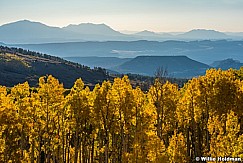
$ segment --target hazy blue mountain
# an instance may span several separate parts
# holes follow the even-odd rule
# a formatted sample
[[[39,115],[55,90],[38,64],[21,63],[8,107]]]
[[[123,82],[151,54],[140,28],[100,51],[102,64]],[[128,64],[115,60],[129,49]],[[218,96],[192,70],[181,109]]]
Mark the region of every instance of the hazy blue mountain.
[[[70,38],[72,37],[75,41],[74,36],[77,40],[78,37],[73,32],[65,31],[60,28],[56,27],[51,27],[41,23],[37,22],[33,22],[26,20],[21,20],[23,21],[19,21],[7,24],[0,26],[0,41],[4,42],[5,43],[34,43],[47,42],[51,42],[70,41],[70,40],[65,38]],[[78,39],[81,40],[83,39]]]
[[[100,24],[86,23],[82,23],[78,25],[74,25],[72,24],[62,28],[65,29],[65,30],[74,32],[82,34],[100,35],[104,35],[117,36],[123,36],[125,35],[121,33],[112,29],[112,28],[104,24]]]
[[[168,33],[157,33],[152,31],[144,30],[145,31],[138,32],[132,35],[135,37],[139,39],[145,40],[158,41],[162,41],[170,39],[173,39],[173,35],[172,35]]]
[[[11,23],[0,26],[0,42],[8,43],[9,44],[20,43],[24,44],[29,43],[50,43],[67,42],[90,41],[126,41],[147,40],[154,41],[177,40],[207,40],[230,39],[234,39],[239,40],[243,39],[242,33],[234,34],[233,36],[224,34],[224,33],[212,30],[205,30],[201,29],[197,30],[193,30],[182,34],[174,33],[173,35],[169,33],[156,33],[152,31],[147,31],[147,30],[133,34],[123,34],[119,32],[104,24],[82,23],[78,25],[69,25],[63,28],[55,27],[48,26],[42,23],[38,22],[34,22],[27,20],[23,20]]]
[[[199,29],[196,29],[192,30],[188,32],[181,34],[180,34],[175,37],[185,39],[207,40],[214,40],[223,39],[227,39],[231,38],[231,37],[221,32],[220,32],[213,30]]]
[[[161,32],[159,33],[158,33],[161,37],[168,38],[174,38],[174,35],[170,33]]]
[[[22,20],[16,22],[10,23],[0,26],[0,41],[2,42],[11,44],[16,43],[46,43],[61,42],[94,41],[122,40],[134,40],[136,39],[128,35],[122,34],[118,32],[103,24],[90,24],[70,25],[63,28],[47,26],[47,25],[38,22],[34,22],[26,20]]]
[[[133,35],[141,36],[154,37],[170,37],[174,36],[168,33],[157,33],[152,31],[144,30],[145,31],[138,32]]]
[[[160,37],[160,34],[150,31],[146,30],[139,32],[134,34],[134,35],[143,36],[147,36],[152,37],[150,36],[155,37]]]
[[[110,57],[65,57],[64,59],[74,62],[91,67],[101,67],[107,69],[109,69],[113,67],[119,66],[124,63],[131,60],[133,58],[126,58]]]
[[[78,25],[69,25],[65,27],[61,28],[64,29],[66,31],[74,32],[81,36],[82,38],[83,39],[89,41],[100,41],[119,40],[124,41],[131,40],[136,40],[136,38],[129,35],[123,34],[119,32],[104,24],[83,23],[82,23]]]
[[[233,58],[229,58],[229,59],[222,60],[213,62],[211,65],[211,66],[216,68],[220,68],[224,70],[231,69],[229,68],[238,69],[243,66],[243,62],[242,64],[240,61],[232,59]]]
[[[83,42],[61,43],[35,44],[13,45],[27,49],[57,56],[62,57],[68,57],[72,56],[77,57],[85,57],[89,56],[108,57],[131,58],[138,56],[146,56],[150,55],[157,56],[175,56],[182,55],[187,56],[193,59],[203,63],[210,64],[215,61],[219,60],[223,60],[226,58],[232,58],[243,62],[243,41],[236,41],[219,40],[215,41],[166,41],[162,42],[152,41],[118,41],[96,42]]]
[[[208,65],[198,62],[189,58],[185,56],[139,56],[115,68],[112,69],[121,73],[128,73],[146,75],[153,76],[158,68],[161,67],[168,70],[169,76],[173,77],[182,78],[189,78],[194,76],[203,75],[205,72],[209,67]]]
[[[190,41],[197,40],[220,40],[225,39],[242,40],[243,38],[243,33],[241,32],[236,33],[230,32],[225,33],[213,30],[199,29],[193,29],[193,30],[186,32],[175,32],[163,33],[165,32],[156,33],[152,31],[147,31],[147,30],[135,33],[134,36],[139,36],[143,39],[158,41],[173,40],[192,40]]]

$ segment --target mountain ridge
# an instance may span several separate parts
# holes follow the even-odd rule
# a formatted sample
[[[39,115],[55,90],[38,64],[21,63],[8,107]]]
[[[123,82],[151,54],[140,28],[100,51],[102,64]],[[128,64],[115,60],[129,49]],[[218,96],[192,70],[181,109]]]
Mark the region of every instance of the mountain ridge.
[[[20,20],[20,21],[8,23],[0,26],[0,41],[8,44],[23,43],[49,43],[64,42],[87,41],[96,41],[119,40],[128,40],[132,39],[132,37],[121,33],[117,31],[113,30],[113,29],[106,25],[92,24],[92,28],[90,29],[90,24],[82,23],[79,25],[60,28],[61,27],[56,27],[48,26],[44,24],[39,22],[35,22],[27,20]],[[87,30],[91,30],[93,29],[93,33],[85,31],[80,31],[76,29],[74,30],[70,30],[70,27],[75,28],[82,26],[87,26],[88,24]],[[94,32],[95,28],[99,32]]]
[[[90,85],[94,85],[110,78],[104,69],[101,68],[91,69],[89,67],[75,63],[67,61],[58,57],[52,56],[18,48],[11,48],[4,46],[0,46],[0,85],[4,85],[10,87],[22,82],[28,81],[31,86],[35,86],[38,82],[39,77],[47,75],[47,74],[52,75],[60,80],[60,82],[64,84],[65,88],[71,88],[76,79],[81,78],[86,84]]]
[[[158,33],[151,31],[146,30],[133,34],[125,34],[120,32],[105,24],[81,23],[77,25],[71,24],[61,28],[45,25],[44,23],[26,20],[22,20],[18,21],[0,25],[0,42],[9,44],[22,43],[47,43],[66,42],[89,41],[124,41],[147,40],[162,41],[174,39],[175,40],[197,40],[210,39],[214,40],[223,39],[243,39],[242,35],[237,36],[233,36],[225,34],[225,33],[213,30],[207,30],[203,29],[193,30],[180,34]]]
[[[177,35],[178,38],[191,39],[207,40],[208,38],[208,40],[217,39],[227,39],[231,37],[226,34],[225,33],[214,30],[204,29],[194,29],[192,30],[191,30],[182,34]]]
[[[63,29],[74,32],[82,34],[89,34],[106,35],[123,35],[123,34],[117,31],[116,31],[109,26],[105,24],[101,23],[103,24],[86,23],[81,23],[77,25],[73,24],[71,24],[67,26],[62,28]]]
[[[226,59],[218,61],[213,62],[211,65],[212,66],[216,68],[219,68],[223,70],[226,70],[231,68],[236,69],[241,69],[239,68],[243,66],[243,62],[242,64],[240,61],[232,59],[233,58],[229,58],[227,59]]]
[[[159,68],[163,68],[163,69],[168,71],[169,75],[170,76],[178,78],[189,78],[204,74],[206,70],[207,69],[211,67],[207,65],[191,59],[186,56],[138,56],[133,59],[124,63],[121,65],[112,69],[121,73],[128,73],[144,75],[153,76],[157,70]]]

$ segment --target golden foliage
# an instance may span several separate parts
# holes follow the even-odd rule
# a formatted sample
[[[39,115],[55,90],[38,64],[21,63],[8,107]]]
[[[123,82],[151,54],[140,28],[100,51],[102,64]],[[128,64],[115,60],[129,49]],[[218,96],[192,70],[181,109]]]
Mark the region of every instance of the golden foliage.
[[[233,70],[224,71],[212,69],[207,71],[206,75],[190,80],[183,88],[178,89],[177,85],[168,82],[162,83],[157,79],[146,94],[139,88],[132,88],[128,77],[116,78],[113,83],[105,81],[100,85],[96,85],[92,92],[88,87],[84,89],[84,82],[78,78],[68,95],[64,94],[65,90],[58,80],[51,76],[41,77],[37,88],[30,88],[27,82],[17,85],[10,89],[0,85],[0,162],[69,162],[92,162],[109,163],[116,162],[159,163],[195,162],[195,158],[201,156],[216,157],[220,156],[243,157],[243,114],[242,109],[243,105],[243,83]]]

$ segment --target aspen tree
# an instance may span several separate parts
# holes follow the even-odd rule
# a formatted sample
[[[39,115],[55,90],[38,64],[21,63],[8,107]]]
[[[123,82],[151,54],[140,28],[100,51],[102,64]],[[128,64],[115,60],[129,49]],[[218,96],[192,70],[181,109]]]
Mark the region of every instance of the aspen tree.
[[[173,132],[176,127],[177,122],[175,116],[176,118],[176,109],[178,101],[178,87],[175,85],[168,82],[168,81],[164,84],[159,81],[161,80],[156,79],[154,84],[150,89],[148,95],[149,93],[149,98],[156,108],[156,112],[157,120],[156,118],[157,123],[156,124],[157,130],[157,134],[160,139],[163,140],[165,145],[168,146],[169,144],[169,139],[173,134]]]
[[[60,84],[58,80],[53,77],[53,76],[50,75],[46,77],[41,77],[39,80],[39,86],[37,90],[40,98],[40,106],[42,110],[42,114],[41,118],[44,124],[44,132],[42,136],[41,134],[41,138],[43,141],[44,146],[43,144],[44,149],[42,149],[46,156],[46,162],[48,163],[52,160],[60,160],[61,158],[61,150],[62,146],[60,143],[61,139],[59,133],[60,135],[61,123],[60,125],[61,119],[61,114],[63,105],[64,97],[63,92],[64,94],[64,89],[62,84]]]
[[[74,158],[74,162],[76,163],[79,161],[77,160],[84,162],[89,162],[90,158],[89,153],[91,149],[89,143],[91,142],[90,137],[92,133],[92,125],[90,120],[91,118],[91,110],[89,104],[89,96],[90,92],[88,88],[84,90],[84,84],[82,80],[78,79],[75,83],[71,90],[70,94],[66,97],[67,99],[67,105],[69,105],[70,113],[69,118],[70,116],[71,122],[70,120],[71,125],[69,126],[71,131],[72,131],[72,141],[74,145],[75,151]],[[79,151],[81,155],[79,155],[79,159],[78,160],[78,155]]]
[[[185,142],[183,134],[181,133],[177,134],[175,131],[175,133],[170,140],[169,146],[167,150],[169,158],[169,162],[172,163],[179,163],[177,162],[183,163],[187,163],[188,161],[186,147],[186,142]]]

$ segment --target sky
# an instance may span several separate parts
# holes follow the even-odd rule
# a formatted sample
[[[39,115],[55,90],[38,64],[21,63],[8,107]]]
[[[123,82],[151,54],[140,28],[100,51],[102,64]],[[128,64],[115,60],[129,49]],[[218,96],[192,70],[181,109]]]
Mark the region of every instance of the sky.
[[[0,0],[0,25],[21,20],[29,20],[39,22],[41,22],[50,26],[64,27],[70,24],[91,23],[99,24],[103,23],[108,25],[114,29],[120,31],[128,30],[129,31],[138,31],[147,30],[157,32],[182,32],[194,29],[211,29],[226,32],[243,32],[243,0]]]

